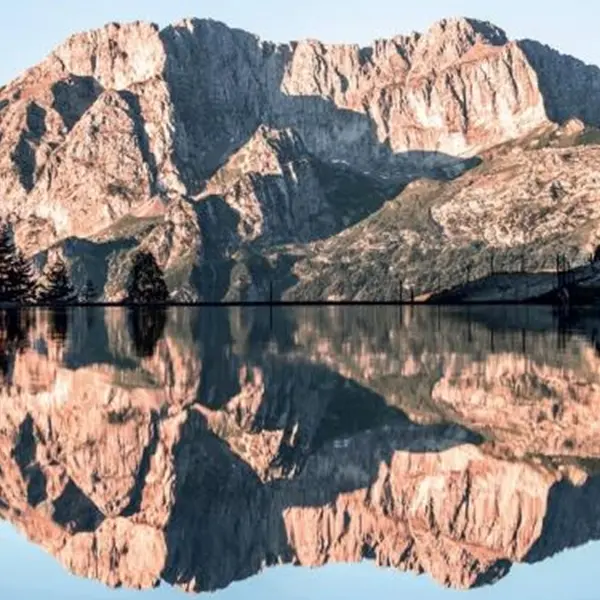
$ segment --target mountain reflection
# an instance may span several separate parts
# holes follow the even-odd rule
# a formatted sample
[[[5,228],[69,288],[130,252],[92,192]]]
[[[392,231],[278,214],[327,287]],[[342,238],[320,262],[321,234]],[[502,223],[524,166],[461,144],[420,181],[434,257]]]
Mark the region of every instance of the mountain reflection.
[[[33,543],[43,546],[73,573],[100,580],[108,585],[147,588],[164,581],[190,591],[216,590],[255,574],[266,566],[287,563],[310,566],[367,559],[382,565],[430,575],[445,586],[469,588],[493,582],[506,575],[514,562],[535,562],[600,537],[600,416],[600,359],[596,349],[600,322],[592,312],[558,316],[546,308],[452,309],[402,308],[218,309],[173,309],[166,311],[73,308],[59,312],[0,311],[0,516],[16,525]]]

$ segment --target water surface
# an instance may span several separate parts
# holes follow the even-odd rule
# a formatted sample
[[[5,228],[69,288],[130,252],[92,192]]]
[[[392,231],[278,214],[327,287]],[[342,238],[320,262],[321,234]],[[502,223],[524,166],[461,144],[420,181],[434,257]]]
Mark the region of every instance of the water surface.
[[[451,598],[466,594],[472,597],[595,598],[592,579],[600,535],[600,374],[599,319],[593,310],[558,315],[550,308],[298,307],[269,309],[176,308],[164,312],[97,309],[1,313],[0,379],[0,589],[3,598],[176,598],[184,591],[232,598],[272,596],[290,598],[360,598],[374,592],[383,597]]]

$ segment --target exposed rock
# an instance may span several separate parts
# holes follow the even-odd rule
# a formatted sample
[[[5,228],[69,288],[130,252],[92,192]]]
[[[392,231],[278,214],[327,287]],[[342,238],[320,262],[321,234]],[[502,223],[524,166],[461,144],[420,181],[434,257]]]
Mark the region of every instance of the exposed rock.
[[[57,315],[39,312],[28,333],[30,344],[13,354],[0,391],[0,513],[76,574],[114,585],[148,589],[162,580],[190,591],[216,590],[279,562],[310,566],[370,559],[398,569],[430,574],[442,584],[463,589],[490,583],[507,574],[512,563],[538,560],[598,537],[597,416],[598,358],[583,335],[597,326],[597,320],[579,322],[580,333],[565,337],[565,353],[557,355],[550,310],[534,309],[521,324],[524,313],[475,312],[468,323],[460,314],[425,309],[408,313],[400,323],[396,309],[371,311],[281,311],[273,331],[257,311],[175,310],[143,356],[134,352],[146,330],[127,335],[130,312],[70,310],[59,337]],[[536,411],[549,412],[532,430]],[[497,316],[502,327],[484,323]],[[429,401],[429,424],[422,417]],[[522,351],[521,329],[528,335]]]
[[[536,268],[559,247],[580,247],[583,255],[596,241],[593,208],[595,147],[564,153],[536,148],[554,134],[557,145],[597,142],[600,71],[536,43],[512,41],[494,25],[470,19],[447,19],[434,24],[427,32],[377,41],[370,47],[328,45],[312,40],[276,45],[213,21],[192,19],[164,28],[138,22],[74,35],[42,62],[0,90],[0,178],[1,212],[17,224],[17,237],[30,256],[57,245],[70,258],[79,279],[93,279],[108,300],[122,296],[124,254],[139,245],[161,255],[173,297],[193,299],[258,298],[275,278],[277,294],[297,298],[388,298],[398,292],[400,280],[423,295],[462,284],[465,272],[482,269],[492,251],[509,263],[515,253],[533,254],[529,267]],[[196,202],[195,215],[187,207],[192,252],[168,226],[157,226],[169,205],[182,206]],[[381,206],[408,183],[420,178],[446,181],[460,176],[483,160],[484,164],[448,185],[418,183],[388,207]],[[373,213],[372,219],[348,229]]]
[[[124,90],[135,84],[144,82],[160,75],[164,67],[165,55],[158,25],[141,22],[135,22],[130,24],[111,23],[100,29],[72,36],[52,53],[48,60],[51,64],[55,61],[59,61],[64,70],[77,76],[92,77],[106,89]]]
[[[597,204],[600,182],[595,168],[600,157],[597,146],[586,145],[586,137],[598,132],[552,128],[541,131],[519,143],[534,148],[506,147],[491,153],[485,162],[452,182],[417,181],[411,184],[396,198],[370,217],[329,240],[293,249],[298,259],[293,272],[299,283],[285,292],[292,298],[327,298],[398,299],[402,283],[406,299],[412,287],[417,296],[461,286],[496,273],[497,277],[467,290],[464,297],[477,300],[520,300],[539,297],[556,287],[556,255],[564,254],[573,268],[588,265],[590,256],[600,243]],[[581,280],[597,281],[596,268],[590,267],[580,273]]]

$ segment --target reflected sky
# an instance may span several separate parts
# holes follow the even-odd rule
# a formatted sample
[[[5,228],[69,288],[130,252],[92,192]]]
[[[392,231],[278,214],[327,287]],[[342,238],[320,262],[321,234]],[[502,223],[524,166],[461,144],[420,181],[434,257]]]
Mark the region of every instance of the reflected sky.
[[[493,586],[467,592],[443,589],[429,578],[379,568],[368,562],[355,565],[331,565],[317,569],[309,569],[286,566],[269,569],[251,579],[233,584],[228,589],[205,595],[216,600],[250,600],[262,598],[283,598],[291,600],[360,600],[375,595],[382,600],[392,600],[398,598],[418,598],[424,600],[457,600],[461,598],[471,600],[541,599],[548,600],[596,600],[598,584],[596,566],[600,560],[600,543],[594,542],[535,565],[516,565],[507,577]],[[82,600],[132,600],[144,598],[151,600],[177,600],[188,596],[182,592],[164,585],[153,591],[109,590],[97,582],[73,577],[42,550],[28,543],[9,524],[1,523],[0,528],[0,593],[8,600]]]

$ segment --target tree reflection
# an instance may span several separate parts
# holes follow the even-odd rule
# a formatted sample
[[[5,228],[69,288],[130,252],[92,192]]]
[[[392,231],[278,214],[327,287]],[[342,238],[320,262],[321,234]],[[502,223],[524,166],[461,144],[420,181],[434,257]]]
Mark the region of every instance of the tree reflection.
[[[136,355],[140,358],[145,358],[153,355],[157,344],[163,335],[166,324],[167,317],[166,310],[162,308],[139,306],[141,307],[130,307],[128,313],[128,325],[134,348]]]
[[[48,318],[49,330],[49,335],[52,340],[63,346],[65,345],[68,335],[69,325],[69,316],[66,308],[62,307],[55,307],[50,310]]]
[[[3,380],[7,380],[10,376],[16,355],[27,347],[29,342],[29,332],[33,325],[34,314],[29,311],[18,308],[8,308],[0,310],[0,374]]]

